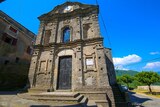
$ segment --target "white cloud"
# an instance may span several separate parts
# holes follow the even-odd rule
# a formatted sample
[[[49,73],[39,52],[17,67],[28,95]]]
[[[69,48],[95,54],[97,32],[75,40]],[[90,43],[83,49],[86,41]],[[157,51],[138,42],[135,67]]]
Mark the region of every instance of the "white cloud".
[[[118,70],[130,70],[126,68],[125,69],[122,65],[119,65],[115,66],[115,69]]]
[[[160,61],[156,61],[158,62],[154,62],[148,63],[142,68],[146,69],[155,70],[156,69],[160,69]]]
[[[160,53],[160,52],[150,52],[150,55],[159,55]]]
[[[115,66],[118,65],[126,65],[139,62],[143,59],[141,57],[135,54],[133,54],[131,55],[125,56],[121,58],[113,58],[113,61]]]

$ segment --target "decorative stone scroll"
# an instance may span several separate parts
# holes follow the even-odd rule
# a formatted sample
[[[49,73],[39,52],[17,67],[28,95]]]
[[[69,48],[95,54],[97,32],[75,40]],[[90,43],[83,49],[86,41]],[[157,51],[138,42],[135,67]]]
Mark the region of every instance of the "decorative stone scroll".
[[[70,20],[65,20],[64,19],[63,24],[69,24],[70,22]]]

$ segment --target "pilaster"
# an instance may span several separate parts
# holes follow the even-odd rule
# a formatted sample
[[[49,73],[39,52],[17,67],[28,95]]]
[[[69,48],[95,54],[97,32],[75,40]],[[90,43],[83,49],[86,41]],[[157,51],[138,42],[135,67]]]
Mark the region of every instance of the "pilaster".
[[[103,44],[97,44],[96,47],[96,56],[98,71],[98,87],[103,88],[105,88],[109,86],[110,84],[109,83],[108,74],[106,66],[106,62],[105,58],[104,49],[102,45]]]
[[[41,21],[39,28],[38,35],[36,39],[36,41],[35,45],[41,45],[43,40],[43,36],[45,31],[44,32],[45,28],[45,24],[44,21]]]

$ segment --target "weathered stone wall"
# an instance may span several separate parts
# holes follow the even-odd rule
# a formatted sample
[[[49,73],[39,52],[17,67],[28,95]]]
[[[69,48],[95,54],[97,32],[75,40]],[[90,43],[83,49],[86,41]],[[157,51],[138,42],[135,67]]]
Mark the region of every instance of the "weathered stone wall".
[[[6,60],[13,63],[14,62],[16,61],[16,57],[17,59],[18,57],[19,61],[21,60],[25,61],[24,60],[29,63],[30,62],[31,54],[32,53],[27,53],[27,49],[28,47],[32,48],[33,43],[34,45],[35,39],[35,35],[31,32],[25,28],[13,19],[11,18],[7,15],[1,11],[0,12],[0,44],[0,61],[2,65]],[[5,36],[7,36],[8,34],[8,37],[16,40],[16,43],[13,44],[13,40],[9,41],[9,40],[7,41],[3,40]],[[10,43],[7,42],[12,42],[12,44]],[[11,29],[12,27],[12,31]]]
[[[28,74],[29,65],[31,57],[31,50],[29,53],[28,48],[32,49],[31,48],[35,41],[35,34],[34,34],[30,31],[21,25],[13,19],[4,13],[5,12],[0,11],[0,76],[0,82],[1,86],[0,91],[1,89],[6,91],[7,90],[13,89],[22,88],[27,84]]]
[[[107,68],[106,63],[106,56],[110,62],[109,64],[111,64],[112,59],[109,57],[111,57],[110,53],[106,55],[103,45],[102,39],[98,40],[100,37],[99,25],[98,20],[98,15],[97,10],[92,11],[94,12],[84,15],[80,15],[78,14],[74,15],[55,18],[41,21],[38,35],[36,43],[37,46],[41,46],[37,48],[38,52],[36,52],[36,49],[33,56],[30,69],[30,76],[34,74],[34,71],[36,76],[34,78],[36,78],[35,81],[32,76],[31,83],[31,84],[40,85],[44,86],[48,84],[49,87],[49,84],[56,89],[58,70],[59,57],[60,57],[58,52],[68,52],[69,49],[73,50],[72,55],[73,66],[72,71],[74,75],[72,78],[73,85],[72,89],[77,90],[86,88],[88,89],[105,88],[109,85],[108,76],[110,76],[111,81],[112,85],[114,83],[112,79],[114,78],[110,72],[114,72],[114,70],[112,69],[108,69],[110,67],[108,64],[108,68]],[[71,31],[70,40],[72,44],[68,45],[62,45],[63,43],[63,30],[67,27],[69,27]],[[50,13],[54,14],[55,11],[61,13],[63,9],[62,7],[60,10],[54,10]],[[51,64],[49,66],[47,61],[52,58],[53,58],[53,60]],[[52,44],[56,43],[57,44],[51,46],[51,45],[43,43],[47,40],[50,44]],[[51,68],[50,71],[51,74],[46,73],[46,68]],[[73,10],[77,9],[81,7],[73,6]],[[50,82],[49,79],[51,79],[45,76],[50,75],[52,79]],[[51,32],[49,37],[47,34],[48,31]],[[85,40],[87,41],[81,42],[77,43],[75,42]],[[91,64],[86,65],[90,61]],[[47,52],[45,48],[49,49],[48,50]],[[67,56],[70,53],[66,53]],[[44,75],[40,78],[40,75]],[[54,48],[54,50],[53,50],[50,48]],[[51,55],[51,50],[52,50],[52,54]],[[45,46],[46,45],[46,47],[42,47]],[[45,81],[46,78],[46,83]]]
[[[14,91],[18,89],[22,89],[22,88],[26,87],[26,86],[28,82],[28,78],[29,64],[19,63],[10,63],[6,65],[0,65],[0,90],[3,91],[11,91],[15,90]]]
[[[95,10],[88,14],[80,15],[75,13],[69,16],[59,17],[51,19],[40,19],[41,21],[38,35],[34,52],[31,63],[29,76],[30,82],[32,88],[36,87],[52,89],[57,90],[59,59],[62,56],[72,56],[72,86],[71,90],[74,91],[81,91],[79,90],[92,91],[106,89],[112,84],[116,83],[114,79],[115,78],[112,60],[110,50],[104,49],[103,44],[103,40],[100,35],[97,10]],[[63,31],[66,27],[70,27],[70,42],[66,43],[63,43]],[[62,12],[62,8],[59,10],[54,10],[50,13],[54,14],[54,12]],[[47,40],[49,44],[45,44]]]
[[[71,78],[71,87],[69,90],[73,92],[79,92],[86,96],[92,100],[102,100],[97,103],[96,101],[97,105],[106,106],[110,103],[114,104],[114,94],[111,86],[116,84],[116,81],[114,69],[111,52],[111,50],[103,47],[103,39],[100,34],[98,19],[98,6],[89,5],[85,5],[78,3],[66,2],[68,3],[58,6],[50,12],[46,14],[39,17],[40,23],[39,31],[35,46],[30,68],[29,73],[30,90],[56,91],[59,90],[64,91],[59,88],[59,77],[62,68],[66,73],[64,65],[60,69],[60,59],[66,57],[72,58]],[[70,37],[69,37],[68,41],[64,41],[64,32],[66,28],[69,29],[69,33]],[[69,9],[65,7],[70,6]],[[62,84],[66,82],[61,82]]]
[[[104,49],[104,50],[106,62],[106,66],[107,68],[108,74],[110,85],[112,85],[116,84],[116,76],[115,72],[112,58],[111,49],[107,48]]]
[[[100,36],[100,32],[98,20],[98,16],[97,13],[93,13],[91,14],[86,16],[82,18],[83,33],[83,39],[95,38]]]

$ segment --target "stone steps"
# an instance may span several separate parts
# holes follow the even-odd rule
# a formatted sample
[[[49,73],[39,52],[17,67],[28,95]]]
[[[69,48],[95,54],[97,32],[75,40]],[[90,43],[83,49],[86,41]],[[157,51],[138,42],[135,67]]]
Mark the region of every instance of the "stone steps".
[[[96,99],[90,98],[90,94],[92,95],[93,93],[89,93],[89,95],[88,96],[78,92],[61,92],[57,91],[59,92],[50,92],[36,93],[32,93],[20,94],[19,96],[26,99],[31,100],[33,100],[43,102],[51,102],[53,104],[58,104],[59,107],[63,107],[63,105],[74,105],[72,106],[76,105],[76,107],[99,107],[103,106],[104,107],[108,107],[108,101],[104,99],[104,100],[99,98],[104,96],[102,95],[101,97],[101,92],[99,96],[99,93],[95,93],[94,92],[94,97],[98,97]],[[116,107],[127,107],[125,102],[124,101],[123,97],[122,97],[120,93],[120,96],[117,90],[117,94],[113,97],[115,97],[116,104],[115,102]],[[123,105],[124,106],[119,106],[119,105]],[[90,100],[88,99],[89,97],[90,99]]]
[[[88,98],[84,97],[85,96],[78,94],[80,93],[66,92],[47,92],[45,93],[39,93],[35,94],[37,93],[32,94],[32,93],[19,94],[18,96],[22,98],[30,100],[42,101],[46,102],[44,101],[49,101],[55,103],[61,103],[62,105],[67,104],[77,104],[83,106],[81,107],[85,107],[88,101]]]
[[[91,100],[89,100],[87,104],[87,107],[97,107],[97,103],[96,105],[95,101]]]
[[[32,93],[36,93],[47,92],[49,90],[46,88],[47,89],[43,88],[44,89],[40,88],[32,88],[27,90],[29,91],[27,92]]]
[[[76,103],[81,101],[82,100],[84,96],[81,95],[75,98],[66,98],[60,97],[62,98],[50,97],[41,97],[35,99],[37,100],[50,101],[58,101],[71,102],[76,102]]]
[[[31,94],[31,96],[36,97],[49,97],[62,98],[75,98],[80,95],[79,93],[75,93],[69,92],[71,93],[65,92],[55,92],[57,93],[53,92],[47,92],[47,93],[33,94]]]

